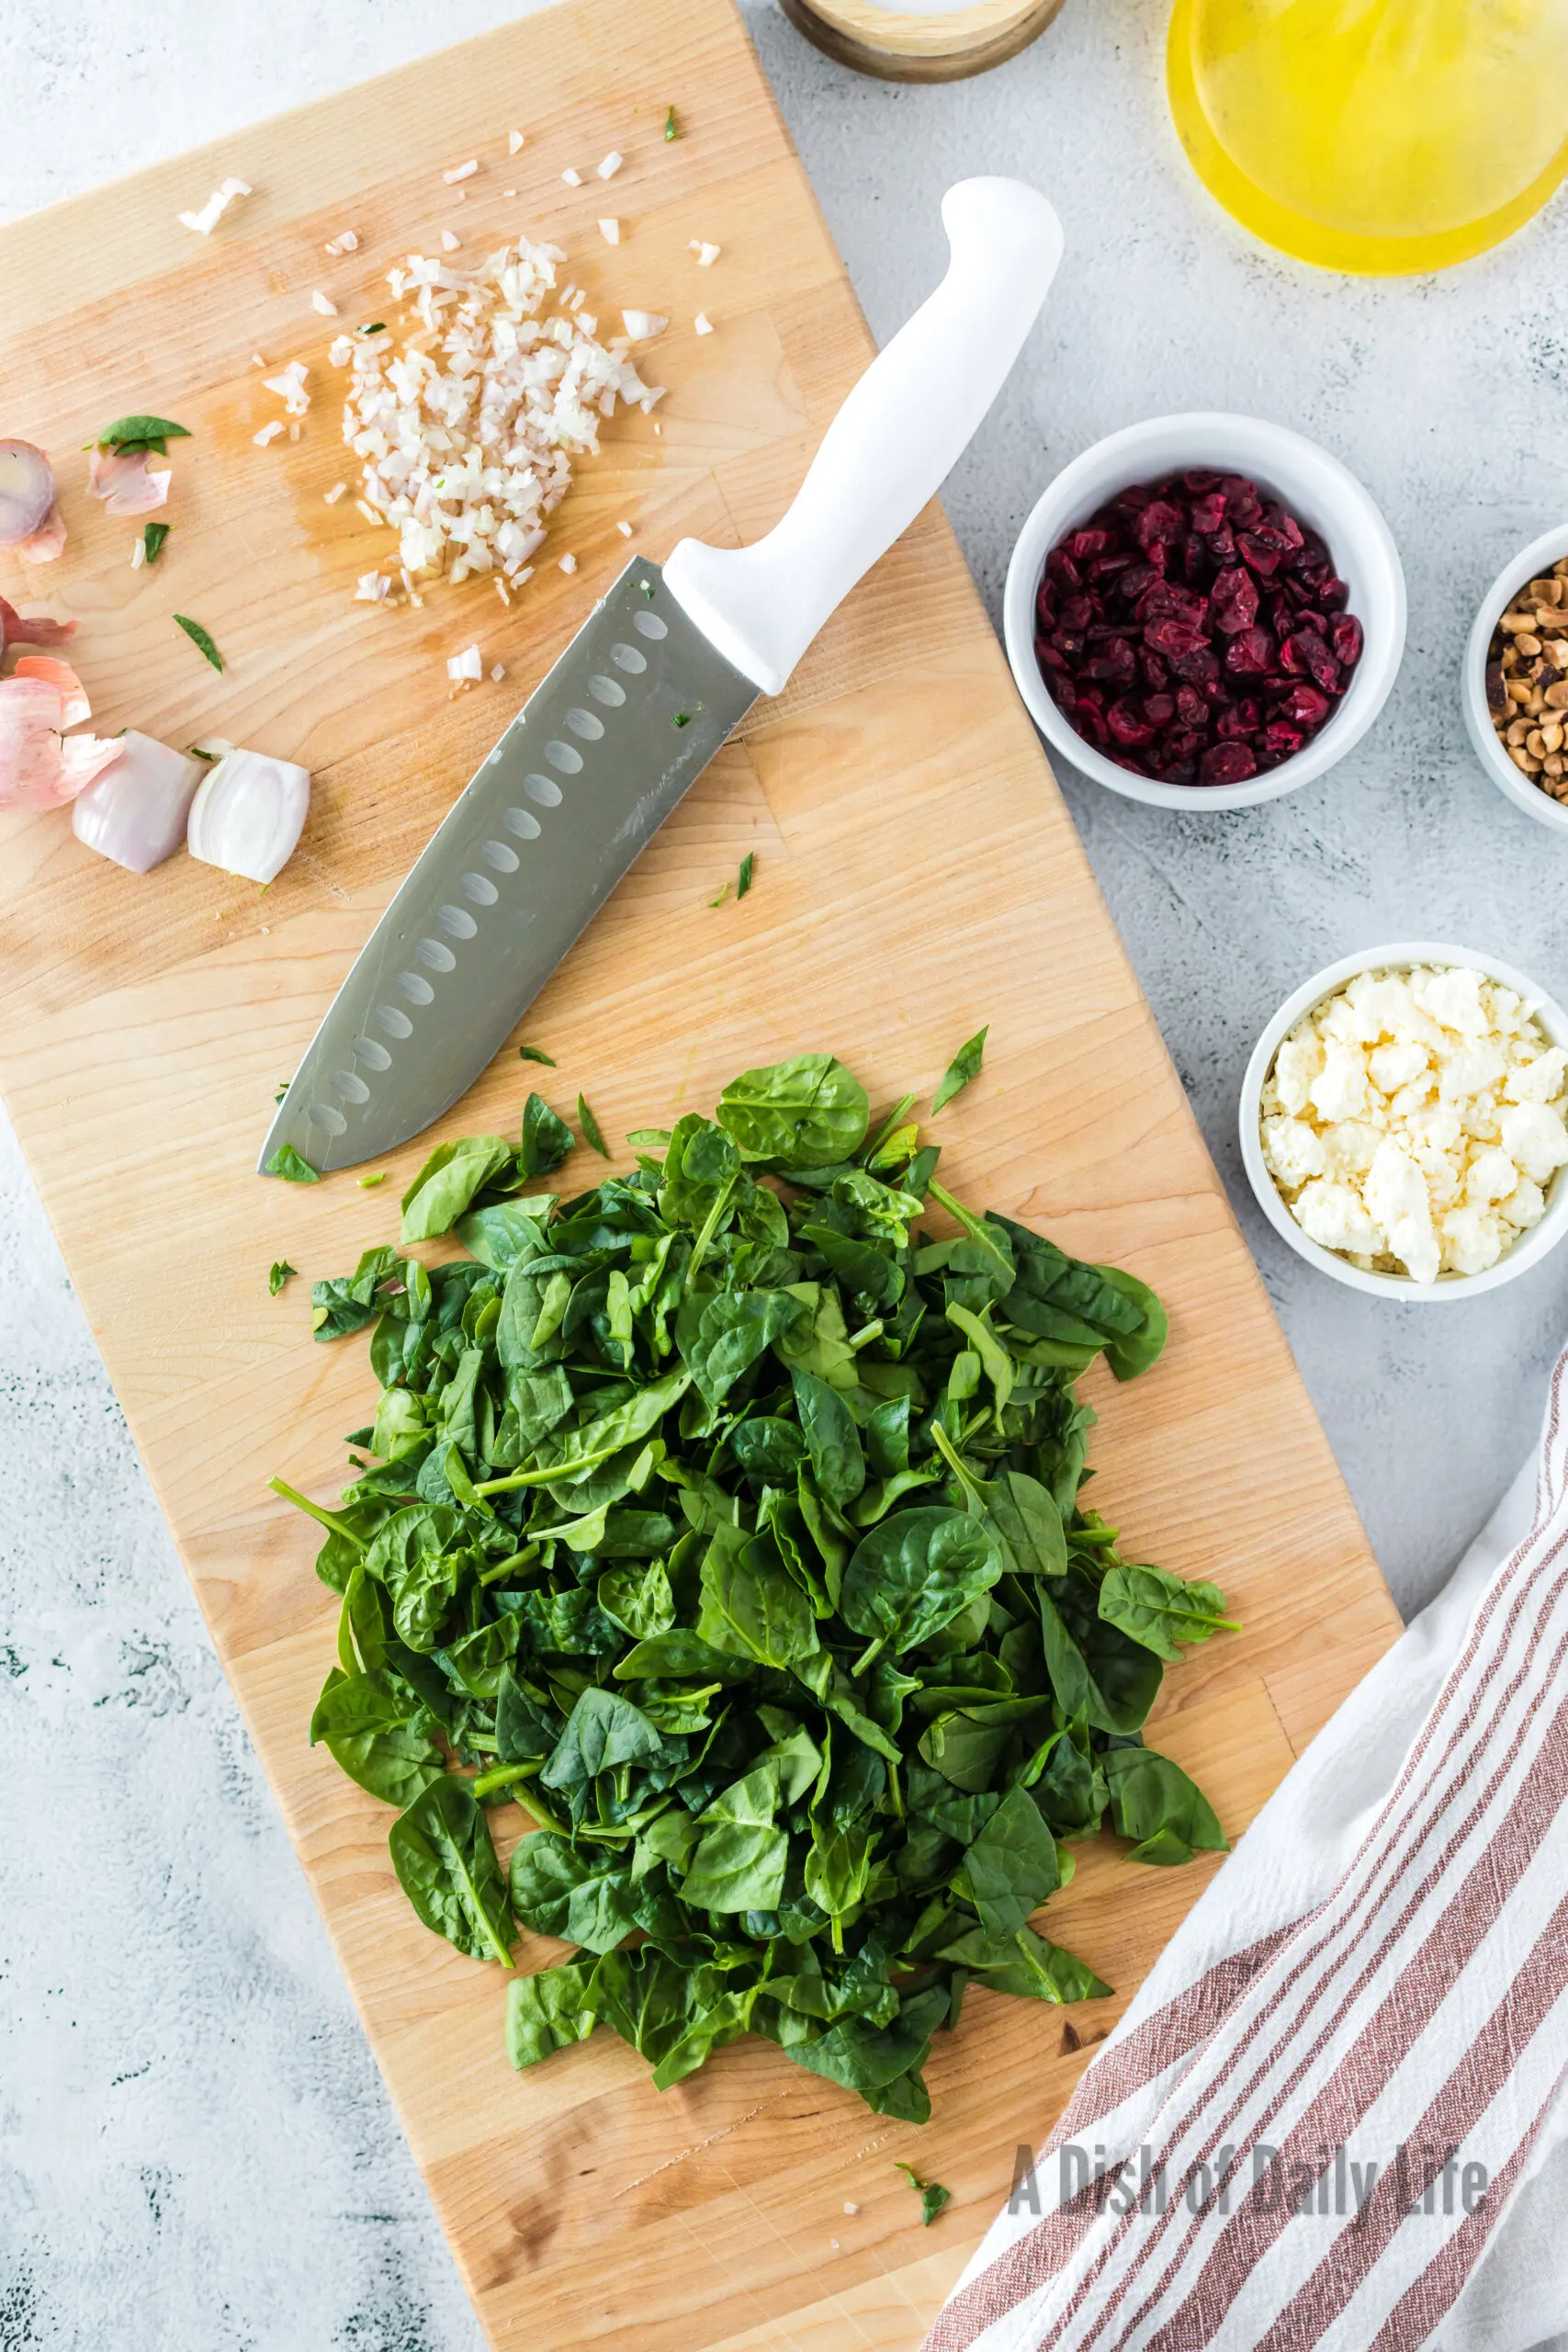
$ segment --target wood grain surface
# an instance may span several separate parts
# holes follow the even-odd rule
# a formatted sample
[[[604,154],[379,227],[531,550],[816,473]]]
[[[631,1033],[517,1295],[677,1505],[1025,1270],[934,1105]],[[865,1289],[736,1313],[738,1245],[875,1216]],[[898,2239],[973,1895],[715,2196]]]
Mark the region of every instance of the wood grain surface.
[[[625,556],[618,519],[658,558],[686,530],[734,545],[771,525],[871,348],[865,325],[728,0],[574,0],[447,54],[0,232],[6,426],[59,458],[73,539],[62,561],[26,571],[0,550],[0,593],[80,618],[75,657],[106,731],[130,724],[178,744],[214,731],[310,763],[316,797],[301,851],[265,894],[184,857],[139,880],[80,849],[61,812],[0,819],[0,1079],[49,1213],[469,2289],[496,2346],[907,2352],[1007,2188],[1018,2143],[1037,2141],[1213,1866],[1149,1871],[1095,1847],[1049,1920],[1118,1992],[1071,2015],[977,1993],[930,2066],[935,2119],[925,2131],[877,2119],[765,2044],[742,2043],[661,2098],[633,2054],[605,2035],[517,2077],[502,2052],[504,1980],[426,1934],[391,1878],[385,1812],[305,1744],[307,1715],[332,1658],[334,1602],[313,1577],[311,1532],[265,1491],[271,1472],[330,1498],[373,1388],[362,1344],[312,1345],[305,1281],[268,1297],[269,1261],[333,1273],[395,1229],[397,1193],[426,1147],[393,1154],[383,1189],[263,1183],[250,1172],[274,1101],[367,932],[440,814]],[[1124,1392],[1096,1382],[1095,1498],[1138,1555],[1221,1580],[1245,1626],[1168,1677],[1158,1743],[1201,1775],[1233,1837],[1397,1628],[1395,1614],[949,530],[933,506],[836,616],[780,701],[760,705],[619,889],[527,1018],[563,1106],[585,1087],[609,1136],[710,1102],[734,1070],[802,1048],[836,1048],[882,1102],[934,1081],[959,1040],[990,1022],[986,1073],[938,1123],[959,1193],[1045,1227],[1075,1253],[1132,1265],[1169,1302],[1173,1338],[1157,1370]],[[525,224],[560,242],[601,315],[628,301],[670,314],[649,373],[671,388],[656,416],[616,419],[560,512],[538,576],[509,612],[478,582],[390,614],[349,600],[386,543],[327,488],[348,473],[316,286],[353,318],[384,315],[383,272],[447,226],[480,252]],[[155,570],[130,570],[134,531],[85,496],[82,443],[130,410],[178,417],[170,540]],[[276,410],[251,359],[308,361],[316,400],[298,443],[250,438]],[[446,1130],[515,1127],[531,1076],[507,1047]],[[229,171],[256,190],[205,243],[175,224]],[[894,2159],[908,2156],[952,2186],[954,2204],[928,2237]],[[444,656],[473,639],[508,677],[450,698]],[[614,145],[622,246],[598,239],[596,161]],[[172,625],[175,609],[205,623],[228,660],[220,679]],[[707,905],[748,849],[758,878],[744,904]],[[460,205],[441,171],[479,158]],[[360,252],[333,262],[323,243],[351,226]],[[497,1816],[503,1850],[525,1825],[515,1808]],[[691,238],[725,249],[699,273]],[[525,1939],[525,1968],[559,1949]]]

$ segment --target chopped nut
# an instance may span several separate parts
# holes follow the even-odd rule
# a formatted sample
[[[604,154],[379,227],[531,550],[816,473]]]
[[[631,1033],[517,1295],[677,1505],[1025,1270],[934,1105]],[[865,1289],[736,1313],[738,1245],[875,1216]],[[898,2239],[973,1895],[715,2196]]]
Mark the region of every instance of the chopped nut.
[[[1562,756],[1568,721],[1556,714],[1568,712],[1568,559],[1556,563],[1551,575],[1531,581],[1517,591],[1495,628],[1485,668],[1485,692],[1489,714],[1505,750],[1516,766],[1558,800],[1568,800],[1568,763]]]

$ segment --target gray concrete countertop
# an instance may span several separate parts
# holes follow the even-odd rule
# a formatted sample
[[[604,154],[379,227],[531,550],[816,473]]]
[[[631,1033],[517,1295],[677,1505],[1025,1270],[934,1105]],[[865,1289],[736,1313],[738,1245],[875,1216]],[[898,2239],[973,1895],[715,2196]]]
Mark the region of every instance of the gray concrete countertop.
[[[1233,1131],[1238,1078],[1258,1030],[1298,979],[1340,953],[1404,935],[1451,938],[1514,959],[1559,997],[1568,990],[1568,853],[1497,794],[1468,752],[1456,693],[1458,657],[1477,599],[1506,557],[1568,506],[1568,362],[1560,292],[1568,272],[1568,204],[1489,257],[1435,279],[1352,282],[1301,270],[1247,242],[1190,179],[1163,108],[1163,10],[1144,0],[1077,0],[1035,48],[981,81],[925,90],[859,81],[806,47],[766,0],[744,0],[752,34],[875,333],[889,334],[939,275],[941,189],[973,170],[1018,173],[1054,196],[1068,233],[1063,274],[1021,366],[948,490],[948,509],[994,617],[1014,531],[1050,474],[1100,434],[1165,409],[1225,407],[1272,416],[1322,440],[1366,481],[1392,522],[1410,583],[1410,646],[1389,707],[1370,739],[1323,784],[1250,812],[1166,815],[1063,775],[1072,809],[1391,1584],[1407,1612],[1437,1589],[1530,1444],[1545,1372],[1568,1320],[1568,1250],[1515,1286],[1441,1312],[1383,1306],[1320,1279],[1270,1234],[1247,1193]],[[10,1759],[0,1940],[0,2348],[165,2352],[475,2352],[479,2338],[13,1140],[0,1130],[0,1734]],[[15,0],[0,175],[0,218],[20,213],[505,19],[509,0],[448,0],[438,19],[416,0],[276,0],[263,12],[148,0],[131,16],[100,0],[70,10]]]

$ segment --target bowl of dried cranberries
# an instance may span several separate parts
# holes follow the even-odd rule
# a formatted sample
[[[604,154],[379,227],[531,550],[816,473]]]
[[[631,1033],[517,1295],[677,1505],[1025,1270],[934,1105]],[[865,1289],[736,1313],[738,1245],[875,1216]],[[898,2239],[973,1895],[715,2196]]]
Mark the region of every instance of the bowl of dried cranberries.
[[[1359,741],[1383,707],[1403,655],[1407,611],[1403,569],[1388,526],[1363,485],[1330,454],[1286,428],[1236,415],[1195,413],[1154,420],[1111,435],[1077,458],[1051,484],[1024,525],[1010,564],[1003,611],[1008,654],[1023,700],[1050,743],[1081,771],[1124,796],[1166,808],[1253,806],[1321,776]]]

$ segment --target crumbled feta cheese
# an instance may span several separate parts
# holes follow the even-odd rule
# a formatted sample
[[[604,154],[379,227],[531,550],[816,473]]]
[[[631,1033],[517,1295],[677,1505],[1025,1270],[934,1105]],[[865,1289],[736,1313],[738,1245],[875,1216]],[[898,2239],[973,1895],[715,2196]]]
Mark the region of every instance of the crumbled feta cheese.
[[[705,311],[698,311],[694,322],[694,333],[700,336],[710,334],[714,332],[713,325]]]
[[[1420,969],[1362,974],[1309,1013],[1282,1043],[1264,1085],[1260,1125],[1263,1158],[1292,1213],[1312,1238],[1380,1272],[1404,1271],[1417,1283],[1479,1272],[1495,1264],[1545,1211],[1545,1186],[1568,1162],[1568,1050],[1550,1046],[1536,1022],[1535,1007],[1480,971]]]
[[[1321,1119],[1331,1123],[1354,1117],[1368,1106],[1368,1077],[1365,1055],[1359,1046],[1332,1042],[1326,1046],[1323,1066],[1311,1087],[1310,1101]]]
[[[1373,1085],[1385,1095],[1394,1093],[1426,1072],[1427,1065],[1427,1048],[1414,1039],[1398,1040],[1375,1047],[1368,1057],[1368,1071]]]
[[[200,234],[209,235],[234,198],[251,194],[253,190],[249,184],[231,176],[223,179],[198,211],[183,211],[177,216],[181,224]]]
[[[611,150],[597,165],[597,175],[604,180],[609,180],[622,166],[625,157],[617,151]]]
[[[1358,1193],[1350,1186],[1327,1179],[1316,1179],[1307,1183],[1292,1207],[1307,1236],[1328,1249],[1369,1253],[1379,1245],[1380,1237]]]
[[[521,151],[525,143],[525,134],[514,129],[509,133],[507,153],[513,156]]]
[[[457,654],[448,659],[446,664],[447,676],[452,682],[479,681],[483,673],[481,659],[477,644],[471,644]]]
[[[621,238],[620,220],[615,218],[600,218],[598,224],[600,232],[606,243],[613,246],[620,245]]]
[[[465,181],[475,175],[479,167],[477,159],[470,159],[460,164],[444,171],[442,176],[445,183],[450,186]]]
[[[1530,1102],[1520,1105],[1506,1104],[1496,1115],[1504,1148],[1524,1174],[1539,1184],[1544,1184],[1557,1169],[1568,1162],[1568,1130],[1559,1109]]]

